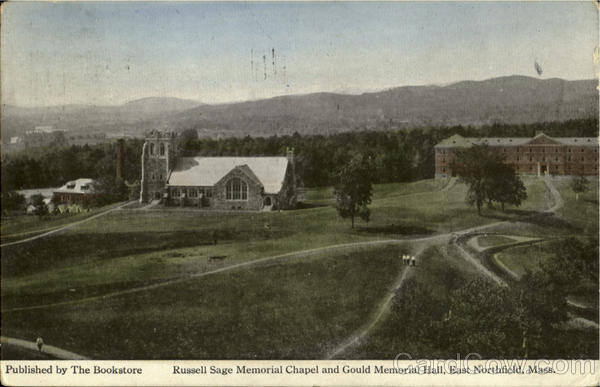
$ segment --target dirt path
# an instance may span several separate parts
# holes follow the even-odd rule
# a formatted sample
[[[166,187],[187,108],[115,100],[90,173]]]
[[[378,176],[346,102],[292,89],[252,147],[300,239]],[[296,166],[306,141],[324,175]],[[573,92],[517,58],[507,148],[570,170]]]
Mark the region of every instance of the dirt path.
[[[504,234],[488,234],[490,235],[499,236],[509,238],[513,240],[513,242],[507,242],[499,245],[483,246],[480,245],[479,240],[480,237],[487,236],[487,235],[477,235],[471,238],[467,241],[467,245],[477,252],[483,252],[491,248],[502,247],[509,247],[516,244],[522,244],[523,242],[538,241],[544,240],[543,239],[530,237],[512,235]]]
[[[44,344],[42,348],[42,352],[58,359],[65,360],[90,360],[87,357],[68,351],[58,348],[54,346]],[[9,337],[1,336],[0,338],[0,342],[2,345],[19,347],[30,351],[39,352],[35,342],[28,341]]]
[[[267,262],[285,259],[295,259],[309,256],[328,251],[334,251],[348,249],[350,250],[367,246],[373,246],[390,244],[419,243],[424,243],[420,249],[424,249],[435,244],[448,243],[452,235],[451,233],[444,233],[425,237],[401,239],[392,239],[357,242],[327,246],[282,254],[258,259],[222,267],[218,269],[175,278],[150,285],[133,288],[81,299],[54,303],[22,307],[11,308],[2,310],[3,313],[31,310],[35,310],[83,303],[151,290],[180,283],[194,279],[238,269],[266,263]],[[490,225],[480,226],[485,227],[498,224],[503,222],[498,222]],[[476,227],[464,231],[479,229]]]
[[[553,199],[554,204],[544,212],[554,213],[558,210],[564,206],[564,201],[560,193],[556,188],[553,183],[552,179],[549,175],[544,178],[544,182],[550,193]]]
[[[454,243],[454,240],[453,243],[457,248],[463,258],[475,266],[481,273],[495,282],[503,286],[506,286],[506,282],[485,267],[474,257],[458,243]],[[542,212],[547,213],[553,213],[562,207],[565,204],[559,192],[555,187],[550,177],[546,175],[544,182],[551,195],[553,203],[554,204]],[[461,231],[456,233],[458,235],[464,235],[484,230],[509,221],[504,221],[490,224]]]
[[[72,228],[84,223],[105,215],[111,212],[118,210],[132,202],[124,202],[126,203],[121,203],[104,211],[84,219],[71,223],[59,227],[35,236],[28,238],[12,242],[1,244],[0,247],[3,247],[20,244],[29,242],[52,235]]]
[[[388,310],[391,303],[397,291],[402,287],[405,280],[414,273],[414,269],[406,265],[386,295],[383,301],[375,311],[372,318],[368,323],[345,340],[326,356],[326,359],[331,359],[344,352],[350,347],[360,344],[365,337],[369,334]]]
[[[451,177],[448,182],[440,191],[443,192],[449,191],[456,183],[458,179],[457,177]]]
[[[156,289],[162,287],[180,283],[194,279],[256,265],[262,264],[273,261],[287,259],[294,259],[306,257],[324,252],[331,251],[361,248],[365,246],[373,246],[391,244],[402,244],[412,241],[408,240],[391,239],[393,240],[379,240],[342,244],[304,250],[267,257],[222,267],[214,270],[189,275],[184,277],[180,277],[154,284],[110,293],[81,299],[48,304],[6,309],[2,310],[3,313],[19,311],[33,310],[84,303],[113,297]]]
[[[497,258],[498,253],[494,254],[493,254],[492,258],[496,264],[500,267],[513,278],[513,279],[518,280],[522,277],[521,276],[506,266],[501,260]]]
[[[495,274],[486,268],[479,260],[474,257],[467,251],[458,243],[452,243],[457,249],[463,258],[476,267],[481,273],[495,282],[499,285],[503,286],[507,286],[506,282]]]

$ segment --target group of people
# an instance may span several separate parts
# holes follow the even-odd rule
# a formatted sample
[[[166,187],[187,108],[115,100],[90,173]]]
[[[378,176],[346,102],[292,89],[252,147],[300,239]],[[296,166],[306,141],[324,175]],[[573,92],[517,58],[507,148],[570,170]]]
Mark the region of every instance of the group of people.
[[[416,257],[414,256],[406,255],[402,255],[403,264],[411,266],[416,266]]]

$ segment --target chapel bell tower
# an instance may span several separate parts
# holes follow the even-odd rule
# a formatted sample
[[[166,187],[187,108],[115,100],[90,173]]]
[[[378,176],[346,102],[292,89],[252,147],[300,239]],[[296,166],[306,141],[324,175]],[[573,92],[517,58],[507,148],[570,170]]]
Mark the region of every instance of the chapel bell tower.
[[[140,198],[140,203],[147,203],[154,200],[162,200],[166,187],[166,183],[173,168],[176,160],[177,153],[176,134],[173,132],[162,132],[155,130],[146,133],[145,141],[143,146],[142,155],[141,187]]]

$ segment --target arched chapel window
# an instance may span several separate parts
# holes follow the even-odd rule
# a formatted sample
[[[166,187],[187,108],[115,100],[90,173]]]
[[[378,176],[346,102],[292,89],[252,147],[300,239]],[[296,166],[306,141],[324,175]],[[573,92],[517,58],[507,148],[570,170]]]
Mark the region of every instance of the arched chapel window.
[[[150,145],[150,155],[153,155],[154,153],[154,145],[152,142]]]
[[[229,180],[226,186],[226,200],[247,200],[248,196],[248,188],[245,182],[238,178],[234,178]]]
[[[164,156],[165,154],[165,146],[162,142],[160,145],[159,152],[160,156]]]

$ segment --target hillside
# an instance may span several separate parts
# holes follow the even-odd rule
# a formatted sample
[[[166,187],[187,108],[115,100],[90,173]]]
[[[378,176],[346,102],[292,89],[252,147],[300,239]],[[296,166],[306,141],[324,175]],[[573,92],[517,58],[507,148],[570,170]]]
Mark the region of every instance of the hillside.
[[[2,134],[26,131],[37,125],[52,125],[70,130],[111,132],[115,131],[138,135],[150,128],[178,130],[197,128],[206,137],[227,136],[290,134],[296,132],[303,134],[325,134],[362,129],[402,128],[429,125],[479,125],[495,123],[528,123],[544,121],[562,121],[572,119],[598,117],[598,95],[595,80],[568,81],[559,79],[542,80],[521,76],[509,76],[480,81],[465,81],[445,86],[410,86],[394,88],[379,92],[350,95],[327,93],[277,97],[262,100],[216,105],[204,105],[197,102],[172,98],[147,98],[130,102],[119,106],[77,106],[38,108],[29,109],[3,106]]]
[[[346,95],[327,93],[280,97],[264,100],[216,106],[203,106],[180,113],[162,121],[162,126],[171,128],[194,127],[218,128],[237,134],[259,134],[292,133],[297,130],[300,134],[330,133],[361,128],[408,127],[427,125],[482,125],[496,122],[507,123],[528,123],[544,121],[561,121],[570,119],[594,117],[598,115],[598,97],[595,80],[567,81],[558,79],[540,80],[527,77],[513,76],[480,81],[466,81],[446,86],[399,87],[380,92],[357,95]]]

